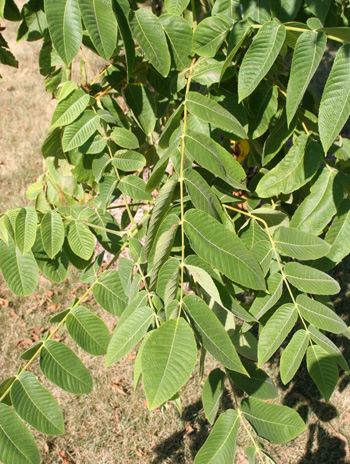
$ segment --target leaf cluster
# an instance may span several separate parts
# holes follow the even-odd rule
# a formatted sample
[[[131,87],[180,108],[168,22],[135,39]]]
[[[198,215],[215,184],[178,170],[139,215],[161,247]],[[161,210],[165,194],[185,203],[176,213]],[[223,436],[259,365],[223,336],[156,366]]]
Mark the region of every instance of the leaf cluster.
[[[334,0],[209,0],[208,4],[195,0],[165,0],[161,7],[122,0],[29,0],[19,13],[12,0],[0,0],[0,16],[8,20],[20,20],[17,40],[42,41],[39,64],[48,91],[58,100],[42,150],[46,170],[26,192],[33,205],[4,211],[0,218],[0,269],[9,288],[14,294],[27,296],[36,290],[40,273],[55,283],[66,280],[72,267],[78,269],[87,292],[50,320],[56,329],[23,354],[24,367],[0,385],[0,460],[5,464],[40,463],[40,456],[32,435],[22,421],[47,434],[64,434],[63,416],[57,402],[29,370],[36,358],[45,377],[65,391],[85,395],[93,389],[92,375],[72,349],[52,338],[57,331],[66,330],[75,343],[91,355],[106,356],[106,367],[118,362],[137,346],[134,374],[135,390],[141,382],[150,411],[172,401],[181,411],[180,391],[194,371],[200,350],[200,372],[204,371],[207,352],[220,365],[207,375],[202,392],[203,411],[213,430],[193,461],[197,463],[233,463],[239,427],[255,429],[246,452],[249,462],[273,462],[264,449],[262,439],[277,444],[292,440],[306,429],[298,412],[278,403],[278,390],[263,368],[273,357],[278,358],[281,381],[287,385],[295,376],[305,356],[308,373],[328,402],[339,379],[339,369],[349,370],[348,363],[328,333],[350,337],[346,322],[336,313],[329,297],[341,291],[338,282],[327,273],[350,253],[350,141],[342,131],[350,115],[350,55],[349,2]],[[320,102],[309,86],[329,45],[337,50]],[[106,62],[93,80],[87,78],[85,53],[81,62],[80,83],[71,80],[72,64],[86,47]],[[116,327],[112,335],[103,321],[82,304],[90,292],[99,306],[116,317]],[[230,385],[235,407],[221,413],[223,392]],[[0,59],[15,66],[3,40],[0,35]],[[236,394],[237,388],[244,392],[241,401]]]

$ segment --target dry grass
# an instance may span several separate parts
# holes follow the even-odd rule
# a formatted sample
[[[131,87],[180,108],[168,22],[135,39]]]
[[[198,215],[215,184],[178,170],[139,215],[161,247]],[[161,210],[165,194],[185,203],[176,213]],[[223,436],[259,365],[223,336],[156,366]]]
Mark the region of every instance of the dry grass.
[[[181,418],[173,406],[162,413],[159,409],[150,414],[145,406],[143,393],[141,387],[133,394],[132,368],[135,351],[117,365],[105,371],[103,358],[92,357],[78,349],[63,330],[60,339],[75,349],[94,377],[94,390],[90,395],[77,396],[66,393],[49,383],[34,363],[32,370],[57,398],[64,411],[66,433],[62,436],[48,437],[35,432],[43,457],[43,464],[65,463],[87,464],[172,463],[192,463],[196,453],[211,429],[204,417],[200,400],[201,386],[198,380],[198,368],[189,381],[182,396],[184,412]],[[11,24],[7,36],[20,62],[20,70],[5,68],[1,70],[5,80],[1,85],[0,110],[1,151],[0,156],[0,211],[25,202],[25,188],[42,170],[40,150],[55,104],[45,92],[43,81],[37,70],[37,55],[40,45],[35,43],[14,46],[15,26]],[[282,395],[282,402],[297,409],[306,421],[308,430],[289,445],[266,446],[278,464],[344,464],[349,462],[350,413],[349,376],[344,373],[329,406],[324,403],[304,368],[286,388],[279,383],[277,361],[265,366],[277,383]],[[84,289],[79,287],[78,274],[74,272],[64,284],[53,284],[42,277],[35,295],[26,299],[14,297],[0,280],[0,343],[3,351],[0,360],[1,380],[13,374],[21,363],[20,355],[35,338],[42,327],[48,330],[50,317],[66,307],[75,295],[81,295]],[[350,290],[348,279],[350,273],[349,264],[344,263],[339,269],[336,276],[341,282],[343,291],[336,303],[339,314],[343,314],[348,323]],[[246,435],[241,427],[238,440],[237,463],[247,464],[243,450],[249,443]],[[85,304],[100,315],[112,331],[117,320],[97,307],[91,298]],[[350,353],[349,340],[338,337],[337,343],[342,346],[348,360]],[[206,364],[207,372],[216,365],[209,357]],[[232,400],[227,392],[225,406],[230,407]]]

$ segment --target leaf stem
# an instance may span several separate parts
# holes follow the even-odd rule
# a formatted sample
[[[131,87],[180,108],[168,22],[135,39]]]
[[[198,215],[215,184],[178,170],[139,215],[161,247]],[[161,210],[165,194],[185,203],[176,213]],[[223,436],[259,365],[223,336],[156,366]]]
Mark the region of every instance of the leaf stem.
[[[242,210],[238,208],[232,207],[224,204],[223,206],[226,208],[245,215],[257,221],[259,221],[264,225],[274,253],[276,258],[276,260],[282,276],[282,278],[285,284],[295,307],[301,320],[308,335],[310,342],[312,343],[310,334],[308,330],[308,327],[303,317],[300,312],[299,308],[292,291],[280,260],[279,252],[278,252],[274,241],[268,226],[267,222],[263,219],[248,212]]]
[[[194,63],[196,59],[193,57],[189,71],[185,94],[184,108],[183,125],[181,148],[180,171],[180,175],[178,180],[180,183],[180,198],[181,218],[180,222],[181,226],[181,252],[180,275],[180,295],[179,312],[178,317],[180,317],[181,313],[182,304],[184,295],[184,272],[185,250],[185,243],[184,220],[184,180],[183,175],[184,169],[185,147],[185,135],[187,127],[187,120],[188,112],[186,102],[186,98],[189,91],[192,77],[192,72]]]
[[[107,271],[108,271],[113,264],[117,259],[119,255],[115,255],[102,272],[92,284],[85,292],[73,305],[68,312],[55,328],[43,342],[39,349],[36,351],[32,357],[25,365],[15,377],[16,380],[21,374],[27,370],[40,353],[44,346],[47,341],[51,339],[55,334],[62,326],[65,322],[68,316],[75,307],[79,306],[82,302],[89,294],[93,289],[98,282],[101,276]],[[0,404],[3,400],[11,390],[12,386],[14,382],[11,383],[11,384],[0,398]],[[122,246],[119,253],[120,254],[124,248],[129,244],[126,241]]]
[[[262,463],[264,463],[263,454],[262,456],[260,448],[258,445],[246,424],[246,420],[239,406],[238,400],[234,387],[234,383],[232,379],[229,374],[227,369],[225,369],[226,375],[229,381],[234,398],[234,401],[236,406],[236,410],[241,422],[243,425],[249,437],[252,442],[255,449],[258,454],[260,459],[261,459]]]
[[[302,33],[307,31],[310,29],[306,29],[298,27],[292,26],[288,26],[284,25],[285,29],[291,31],[300,32]],[[346,43],[344,40],[338,37],[331,35],[326,34],[328,38],[328,39],[333,40],[340,43]],[[252,27],[250,28],[256,29],[260,29],[263,25],[258,24],[254,24],[250,26]],[[322,29],[319,30],[322,31]]]

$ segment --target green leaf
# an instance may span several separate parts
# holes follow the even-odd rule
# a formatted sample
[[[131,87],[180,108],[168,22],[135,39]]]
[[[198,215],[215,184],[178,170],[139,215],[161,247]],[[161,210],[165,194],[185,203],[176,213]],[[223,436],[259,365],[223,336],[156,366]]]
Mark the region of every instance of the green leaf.
[[[135,118],[140,125],[144,132],[148,135],[152,133],[155,127],[156,121],[156,111],[153,94],[142,84],[129,84],[124,90],[124,95],[127,106],[130,108]]]
[[[260,366],[269,360],[274,353],[281,345],[296,323],[298,317],[298,313],[294,304],[288,303],[278,308],[273,315],[272,315],[263,328],[260,335],[258,347],[258,366]]]
[[[52,157],[53,156],[57,158],[64,158],[64,155],[61,142],[61,138],[62,132],[60,128],[55,128],[47,137],[44,142],[41,148],[42,153],[44,158]]]
[[[205,415],[210,424],[213,424],[217,415],[220,405],[224,391],[224,383],[226,375],[221,369],[218,368],[211,371],[207,377],[203,388],[202,397],[202,401]]]
[[[75,353],[65,345],[56,341],[48,340],[45,344],[40,353],[40,367],[44,375],[52,382],[64,390],[76,394],[84,394],[92,392],[92,380],[89,372]]]
[[[159,141],[159,146],[162,148],[167,148],[169,145],[171,136],[180,125],[181,118],[183,111],[183,103],[181,103],[175,111],[171,115],[168,119],[161,134]],[[169,158],[165,152],[158,162],[159,163],[164,156],[164,160]]]
[[[112,0],[79,0],[79,4],[83,20],[92,42],[97,51],[105,60],[109,60],[113,53],[116,45],[117,37],[117,23],[113,13]]]
[[[150,262],[152,267],[147,269],[149,269],[150,279],[149,286],[152,291],[156,284],[159,272],[162,266],[168,259],[172,248],[174,243],[176,232],[180,222],[179,218],[175,215],[170,215],[166,217],[169,222],[169,227],[163,232],[159,236],[156,241],[153,258]]]
[[[256,189],[257,195],[261,197],[266,198],[277,195],[291,193],[304,185],[313,177],[322,161],[323,157],[322,149],[319,143],[310,139],[305,135],[301,135],[287,154],[279,164],[268,172],[260,181]]]
[[[229,152],[207,135],[187,130],[185,137],[185,145],[188,153],[196,162],[200,166],[205,168],[228,183],[236,189],[245,190],[245,180],[246,176],[245,172],[241,166]]]
[[[107,175],[102,177],[99,183],[99,192],[100,194],[98,198],[99,200],[99,205],[102,210],[106,210],[107,206],[109,205],[120,195],[119,190],[115,190],[119,181],[114,175]],[[94,229],[91,225],[92,230]]]
[[[16,378],[17,377],[13,376],[8,378],[1,382],[0,387],[0,394],[2,398],[1,404],[2,403],[3,403],[7,405],[12,406],[10,387],[11,387]],[[21,359],[23,359],[22,356],[23,356],[22,354]]]
[[[166,11],[175,15],[181,15],[183,11],[187,6],[189,4],[189,0],[164,0],[164,4]]]
[[[330,245],[323,240],[313,235],[291,227],[280,227],[274,232],[273,239],[279,251],[285,255],[296,259],[307,260],[317,259],[326,255],[330,249]]]
[[[197,352],[196,343],[192,331],[187,323],[183,318],[177,320],[173,319],[164,323],[157,329],[152,332],[143,348],[141,358],[143,385],[146,395],[148,407],[151,410],[159,406],[177,393],[180,388],[184,385],[190,376],[195,366],[197,358]]]
[[[202,176],[198,172],[191,168],[189,168],[184,171],[183,175],[187,189],[189,193],[192,202],[195,208],[206,212],[219,221],[221,221],[223,214],[221,205],[218,199]]]
[[[315,235],[319,235],[339,209],[339,205],[343,197],[343,189],[340,178],[336,170],[324,168],[322,168],[319,173],[316,180],[311,186],[310,193],[302,202],[298,207],[291,220],[290,227],[297,228],[306,232],[310,232]],[[328,242],[327,237],[325,240]]]
[[[265,400],[277,398],[278,394],[278,390],[271,379],[263,370],[258,368],[252,363],[248,361],[243,361],[244,366],[250,377],[236,372],[230,371],[229,375],[233,381],[239,388],[245,392],[250,396]]]
[[[126,354],[130,352],[145,335],[154,317],[154,313],[150,307],[145,306],[145,298],[143,297],[140,303],[138,299],[137,307],[133,302],[127,307],[117,325],[108,348],[106,360],[106,368],[122,359]]]
[[[100,227],[109,229],[112,232],[105,231],[100,229],[90,228],[103,248],[109,252],[116,255],[119,251],[122,245],[120,237],[116,233],[121,232],[120,231],[120,227],[115,218],[108,212],[101,209],[97,209],[89,219],[89,222],[96,225]],[[111,233],[114,231],[115,233]]]
[[[350,32],[348,27],[326,27],[321,29],[327,36],[331,36],[336,37],[342,41],[346,43],[350,43]]]
[[[240,0],[217,0],[214,4],[211,11],[213,16],[218,15],[224,15],[238,21],[241,17],[240,4]]]
[[[297,123],[297,119],[296,115],[288,126],[286,112],[285,108],[281,111],[280,111],[276,117],[278,118],[275,123],[266,140],[263,147],[262,160],[263,166],[266,166],[280,151],[284,146],[284,144],[292,137]]]
[[[233,462],[235,457],[236,443],[240,420],[238,415],[233,409],[229,409],[220,415],[215,424],[209,436],[202,447],[197,454],[194,461],[194,464],[200,464],[229,463]]]
[[[323,32],[309,31],[305,31],[300,36],[297,41],[293,56],[290,76],[287,89],[287,93],[286,108],[288,124],[290,124],[307,89],[320,63],[327,44],[327,37]]]
[[[130,149],[130,150],[135,149],[139,147],[139,143],[137,138],[133,132],[124,128],[119,127],[115,127],[110,135],[111,139],[117,143],[120,147]]]
[[[69,260],[67,255],[64,250],[60,251],[55,257],[51,259],[45,252],[43,248],[41,243],[37,249],[35,244],[33,250],[34,257],[40,270],[45,277],[54,282],[63,282],[67,278],[69,270]]]
[[[283,23],[294,20],[300,8],[302,0],[270,0],[271,11],[273,16],[277,18]]]
[[[196,281],[214,301],[228,312],[233,314],[242,320],[250,322],[255,321],[255,318],[238,303],[230,294],[221,283],[211,277],[211,276],[203,267],[206,267],[206,263],[201,260],[195,260],[201,262],[195,264],[202,264],[202,268],[198,266],[190,264],[193,260],[189,260],[190,256],[185,261],[186,267]]]
[[[204,121],[212,124],[217,127],[243,139],[248,137],[246,132],[237,119],[228,111],[215,101],[197,92],[190,92],[187,93],[186,100],[186,105],[190,113]]]
[[[23,255],[10,237],[8,246],[2,241],[0,241],[0,269],[7,284],[11,291],[17,295],[29,296],[34,291],[38,283],[39,277],[38,267],[36,263],[32,252],[31,251]]]
[[[57,52],[67,66],[69,65],[78,52],[81,46],[83,33],[82,28],[81,17],[78,0],[45,0],[45,12],[52,41]]]
[[[99,317],[84,307],[80,306],[75,306],[68,315],[66,321],[67,329],[70,335],[77,344],[87,352],[94,355],[102,355],[107,353],[107,349],[110,339],[109,331],[107,327]]]
[[[0,404],[0,459],[7,464],[40,464],[41,461],[39,452],[33,436],[11,407],[5,404]]]
[[[225,39],[232,25],[232,22],[224,16],[212,16],[205,18],[199,23],[194,32],[193,39],[193,51],[200,56],[210,58],[215,56],[217,51]]]
[[[93,289],[93,295],[97,302],[107,311],[115,315],[120,316],[126,307],[128,303],[128,299],[124,291],[120,278],[118,271],[113,270],[105,272],[101,275],[98,281],[95,285]]]
[[[84,111],[88,105],[91,97],[85,92],[81,89],[76,89],[65,98],[60,100],[53,114],[50,126],[51,129],[68,125],[75,121]]]
[[[264,277],[260,265],[236,235],[206,213],[201,211],[190,210],[185,213],[184,228],[193,249],[201,258],[217,268],[235,282],[249,288],[260,290],[265,289]]]
[[[156,293],[164,301],[165,307],[175,298],[178,289],[179,271],[179,265],[180,263],[178,259],[171,256],[162,266],[159,272],[157,283],[157,289]]]
[[[160,226],[168,212],[171,203],[173,198],[174,190],[177,184],[177,180],[171,179],[165,183],[160,190],[158,195],[154,206],[152,210],[151,217],[149,223],[144,247],[145,257],[148,257],[152,248],[154,244],[155,239]]]
[[[298,305],[299,310],[303,317],[309,322],[316,327],[333,333],[339,334],[343,333],[347,331],[347,326],[343,320],[338,316],[331,309],[319,302],[310,298],[305,295],[298,295],[296,300]]]
[[[128,172],[137,171],[143,168],[146,164],[146,160],[143,155],[135,151],[129,150],[120,150],[115,154],[111,164],[121,171],[126,171]],[[133,177],[137,178],[137,176],[128,176],[128,178]]]
[[[280,372],[281,380],[285,386],[294,376],[299,368],[304,356],[309,343],[309,338],[308,334],[305,330],[301,329],[296,332],[287,346],[282,353],[280,360]]]
[[[350,116],[350,44],[344,44],[338,51],[330,74],[323,92],[319,113],[319,131],[321,140],[325,153],[327,152]]]
[[[249,35],[251,31],[251,20],[242,20],[235,23],[230,33],[228,38],[227,55],[224,63],[222,67],[220,75],[219,82],[222,80],[226,70],[231,64],[236,54],[246,39]],[[214,8],[217,3],[217,1],[214,5]]]
[[[29,252],[32,248],[34,244],[36,238],[38,217],[35,208],[31,206],[29,206],[20,209],[17,215],[15,223],[15,241],[17,246],[22,254],[23,255]]]
[[[61,410],[55,398],[44,388],[33,374],[28,372],[22,372],[16,379],[11,388],[11,397],[14,409],[20,416],[24,420],[40,432],[51,435],[64,434],[64,422]]]
[[[122,179],[118,185],[118,188],[126,195],[130,196],[134,200],[152,200],[152,196],[150,192],[146,192],[146,184],[144,180],[139,177],[135,175],[128,175]]]
[[[317,263],[322,269],[327,270],[333,267],[341,261],[346,256],[350,253],[350,248],[349,244],[350,236],[350,199],[344,199],[337,212],[337,214],[328,231],[324,240],[332,246],[328,254],[321,260]]]
[[[165,152],[163,156],[158,160],[153,169],[150,177],[147,182],[146,187],[146,191],[148,192],[152,192],[153,190],[158,188],[161,182],[169,162],[170,153]]]
[[[331,0],[305,0],[306,3],[311,12],[316,16],[323,22],[325,20],[331,4]]]
[[[52,259],[57,255],[62,248],[64,241],[65,236],[63,222],[61,216],[57,212],[53,211],[52,212],[46,213],[43,218],[40,225],[40,230],[43,247],[48,256]]]
[[[6,216],[2,216],[1,218],[0,216],[0,240],[4,241],[6,244],[7,246],[8,244],[8,231],[6,225]]]
[[[131,32],[129,23],[126,16],[129,9],[129,5],[127,5],[127,8],[123,11],[117,0],[112,0],[112,6],[117,20],[119,32],[120,32],[124,45],[124,49],[127,67],[127,82],[129,82],[131,75],[133,71],[135,59],[135,46],[133,38]]]
[[[69,151],[82,145],[94,134],[99,124],[99,117],[94,111],[90,110],[85,110],[83,114],[73,123],[65,127],[62,139],[62,146],[64,151]]]
[[[278,88],[269,82],[262,81],[253,93],[251,100],[250,114],[251,116],[249,120],[249,132],[253,140],[263,135],[268,130],[271,120],[277,111],[278,105]]]
[[[175,65],[175,70],[181,71],[190,66],[191,62],[190,58],[192,50],[192,38],[193,34],[192,29],[187,20],[180,16],[175,16],[172,14],[163,14],[158,18],[165,32],[169,42],[171,55]],[[175,2],[178,4],[181,2],[177,1]]]
[[[224,327],[213,312],[202,299],[195,295],[186,295],[183,301],[184,308],[193,321],[200,340],[206,350],[212,354],[219,362],[229,369],[246,374],[246,370],[243,365],[237,353],[233,344]]]
[[[328,404],[328,402],[338,382],[339,376],[338,368],[332,356],[319,346],[315,345],[311,345],[307,351],[307,368],[310,375]]]
[[[131,22],[133,33],[138,43],[141,47],[145,56],[162,76],[166,77],[170,70],[171,60],[165,35],[161,24],[158,18],[152,12],[152,11],[145,8],[140,8],[135,12]]]
[[[271,19],[269,0],[241,0],[241,5],[243,9],[243,18],[250,18],[259,23],[263,24]]]
[[[274,273],[268,277],[267,282],[267,289],[269,293],[263,292],[259,292],[256,297],[250,309],[250,313],[258,320],[260,320],[262,316],[278,302],[282,294],[283,286],[283,279],[280,273]]]
[[[347,362],[337,346],[327,337],[322,333],[312,326],[310,325],[308,328],[312,340],[331,356],[337,364],[339,364],[344,370],[349,371],[349,367]]]
[[[241,405],[241,409],[245,418],[249,421],[259,436],[274,444],[280,444],[291,440],[301,434],[306,428],[304,423],[298,413],[289,407],[268,403],[255,398],[243,398]]]
[[[239,101],[241,101],[250,95],[268,72],[274,63],[284,42],[286,34],[286,30],[284,26],[273,21],[267,21],[262,27],[254,38],[252,43],[244,57],[239,73],[238,80],[238,87]]]
[[[95,240],[93,235],[87,227],[82,221],[76,220],[72,220],[69,225],[68,235],[67,236],[69,245],[72,251],[78,256],[87,261],[92,255],[94,251],[95,245]]]
[[[303,265],[295,262],[285,264],[284,271],[289,282],[298,289],[307,293],[322,295],[330,295],[337,294],[340,290],[339,284],[332,278],[323,272],[308,266]]]

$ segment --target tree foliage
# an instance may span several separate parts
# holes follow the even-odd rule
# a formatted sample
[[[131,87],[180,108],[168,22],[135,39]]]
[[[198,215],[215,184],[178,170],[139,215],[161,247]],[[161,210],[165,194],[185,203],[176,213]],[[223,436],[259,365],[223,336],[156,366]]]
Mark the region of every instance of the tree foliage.
[[[66,280],[72,266],[81,271],[80,279],[89,286],[85,294],[52,319],[56,329],[22,355],[26,364],[0,386],[0,460],[5,464],[40,463],[40,457],[32,435],[22,421],[46,434],[64,433],[63,417],[57,402],[29,370],[37,360],[45,377],[64,390],[78,394],[90,393],[94,384],[90,373],[73,350],[52,338],[56,332],[65,330],[82,349],[93,355],[106,355],[106,367],[114,364],[139,345],[135,366],[135,389],[141,380],[149,410],[174,400],[193,372],[200,349],[202,368],[208,351],[221,366],[210,372],[203,387],[203,407],[213,430],[196,457],[194,463],[233,463],[239,427],[253,426],[252,444],[246,451],[250,462],[272,462],[263,449],[260,438],[276,444],[290,441],[306,429],[298,412],[276,402],[277,390],[263,367],[277,353],[282,383],[291,382],[305,356],[308,372],[327,402],[331,398],[341,369],[348,370],[347,360],[328,337],[328,332],[350,337],[348,327],[335,312],[328,296],[340,292],[339,284],[327,273],[350,253],[350,140],[340,134],[350,114],[350,52],[349,1],[337,0],[254,0],[164,1],[163,5],[114,0],[31,0],[19,11],[13,0],[0,0],[0,18],[20,22],[17,40],[42,41],[39,63],[47,90],[58,100],[42,149],[46,170],[27,191],[33,205],[4,211],[0,217],[0,270],[12,293],[27,296],[35,291],[40,273],[53,282]],[[81,48],[86,46],[106,62],[93,81],[86,80],[86,59],[82,60],[80,82],[71,81],[72,64]],[[337,51],[320,103],[309,87],[328,46]],[[111,337],[105,323],[82,304],[90,292],[100,306],[119,319]],[[0,34],[0,62],[17,67],[18,63]],[[219,413],[225,384],[232,387],[235,408]],[[119,223],[112,214],[118,199],[124,209]],[[102,268],[103,254],[96,255],[97,244],[106,251],[110,263]],[[236,386],[246,393],[241,401],[235,394]],[[247,295],[255,299],[251,305],[245,303]],[[249,336],[249,346],[241,342]],[[128,258],[119,256],[126,249]]]

